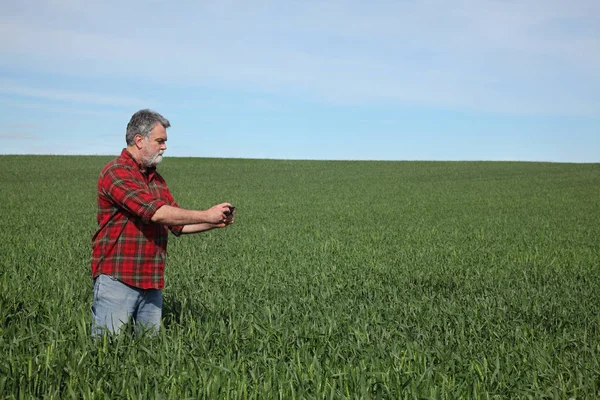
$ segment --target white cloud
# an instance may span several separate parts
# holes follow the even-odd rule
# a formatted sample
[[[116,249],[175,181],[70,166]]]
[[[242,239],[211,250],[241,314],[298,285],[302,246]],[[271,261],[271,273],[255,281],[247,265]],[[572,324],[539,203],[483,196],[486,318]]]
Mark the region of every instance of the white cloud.
[[[6,127],[10,129],[23,129],[25,130],[38,129],[42,126],[41,125],[33,123],[11,123],[6,125]]]
[[[39,138],[38,136],[23,132],[15,131],[0,131],[0,138],[4,139],[19,140],[34,140]]]
[[[71,115],[100,116],[102,117],[117,116],[121,117],[128,114],[127,112],[122,112],[111,109],[89,109],[81,108],[81,103],[57,104],[57,103],[36,99],[31,100],[31,99],[20,100],[4,98],[0,98],[0,104],[5,106],[5,109],[16,109],[42,111],[48,113]],[[12,123],[8,125],[16,129],[29,129],[24,126],[25,124]]]
[[[16,95],[25,97],[67,102],[83,103],[90,104],[115,106],[116,107],[135,107],[143,105],[144,101],[135,98],[122,96],[108,96],[91,92],[85,92],[71,91],[56,89],[43,89],[35,87],[31,87],[12,82],[8,80],[0,79],[0,94],[5,94]]]
[[[92,10],[84,9],[82,0],[56,0],[37,8],[17,9],[0,20],[0,36],[12,39],[0,42],[0,57],[9,65],[53,70],[57,72],[114,79],[124,78],[180,85],[237,88],[306,97],[339,104],[384,103],[420,105],[495,112],[588,115],[597,116],[600,108],[600,1],[584,0],[569,4],[558,0],[501,1],[489,0],[374,2],[284,2],[266,1],[249,3],[236,1],[166,4],[155,3],[144,8],[141,4],[125,3],[116,10],[111,2],[94,5]],[[101,104],[136,106],[146,103],[133,98],[10,86],[5,83],[0,90],[28,96]]]

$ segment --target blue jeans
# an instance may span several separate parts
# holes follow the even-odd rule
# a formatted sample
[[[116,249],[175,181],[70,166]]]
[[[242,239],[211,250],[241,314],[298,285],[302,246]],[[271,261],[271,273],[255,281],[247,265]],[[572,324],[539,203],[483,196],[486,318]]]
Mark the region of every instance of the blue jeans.
[[[140,289],[125,284],[112,276],[101,274],[94,281],[94,292],[92,310],[93,321],[92,326],[92,337],[99,337],[105,331],[112,334],[119,333],[122,327],[132,319],[135,323],[136,334],[146,330],[155,335],[159,331],[162,312],[162,291],[155,289]]]

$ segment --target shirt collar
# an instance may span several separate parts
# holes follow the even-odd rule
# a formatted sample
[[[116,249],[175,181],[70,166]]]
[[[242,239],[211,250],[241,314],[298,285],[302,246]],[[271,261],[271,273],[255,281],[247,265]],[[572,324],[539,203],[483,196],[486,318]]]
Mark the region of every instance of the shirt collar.
[[[145,173],[146,174],[151,178],[154,174],[156,170],[156,166],[152,167],[146,168],[137,160],[135,158],[127,149],[128,148],[124,148],[122,151],[121,156],[124,158],[125,162],[133,166],[135,166],[139,169],[141,173]]]

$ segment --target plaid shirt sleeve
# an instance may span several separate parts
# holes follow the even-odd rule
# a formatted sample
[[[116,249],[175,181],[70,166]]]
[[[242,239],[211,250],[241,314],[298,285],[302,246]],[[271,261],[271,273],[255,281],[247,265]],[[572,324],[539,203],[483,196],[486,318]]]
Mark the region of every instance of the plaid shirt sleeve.
[[[176,202],[167,187],[167,189],[165,192],[165,196],[167,200],[167,204],[173,207],[179,207],[179,206]],[[184,227],[183,225],[180,225],[176,226],[170,226],[168,227],[171,232],[177,237],[179,237],[182,233],[182,231]],[[165,186],[166,188],[166,183]]]
[[[136,177],[130,169],[126,168],[112,168],[107,170],[103,178],[103,187],[106,195],[129,212],[139,217],[145,223],[150,223],[154,213],[163,205],[167,202],[151,194],[147,186]]]

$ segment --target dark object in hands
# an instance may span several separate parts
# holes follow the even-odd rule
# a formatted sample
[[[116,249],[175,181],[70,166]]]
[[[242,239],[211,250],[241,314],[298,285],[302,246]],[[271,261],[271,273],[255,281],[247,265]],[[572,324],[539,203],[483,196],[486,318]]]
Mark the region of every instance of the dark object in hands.
[[[229,206],[229,212],[225,212],[225,215],[229,216],[233,214],[235,210],[236,207],[234,206]]]

